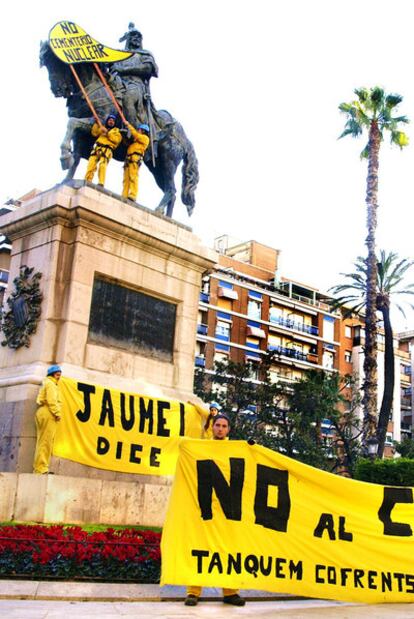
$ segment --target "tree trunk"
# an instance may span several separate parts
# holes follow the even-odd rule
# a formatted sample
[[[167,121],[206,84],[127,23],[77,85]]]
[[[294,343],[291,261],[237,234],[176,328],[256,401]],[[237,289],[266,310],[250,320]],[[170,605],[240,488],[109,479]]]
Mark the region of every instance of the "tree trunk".
[[[362,403],[364,416],[363,421],[362,445],[366,447],[367,439],[375,434],[377,415],[377,327],[376,308],[377,286],[377,263],[375,243],[375,236],[377,224],[378,169],[379,163],[380,134],[377,121],[373,120],[370,127],[368,147],[369,153],[366,199],[367,211],[367,233],[366,243],[368,251],[367,260],[367,280],[366,303],[365,335],[363,396]]]
[[[385,339],[384,366],[384,391],[378,421],[377,433],[378,445],[378,457],[382,458],[384,450],[387,429],[392,407],[395,378],[394,351],[393,346],[393,334],[390,317],[389,299],[381,299],[378,308],[382,314],[384,323]]]

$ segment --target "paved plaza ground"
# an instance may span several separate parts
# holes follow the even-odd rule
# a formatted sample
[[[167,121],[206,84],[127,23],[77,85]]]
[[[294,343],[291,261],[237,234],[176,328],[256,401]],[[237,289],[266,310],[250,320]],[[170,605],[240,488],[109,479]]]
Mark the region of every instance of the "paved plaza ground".
[[[122,617],[129,619],[168,619],[195,618],[234,619],[238,617],[252,617],[259,619],[293,618],[298,619],[310,617],[345,619],[357,619],[369,617],[373,619],[414,619],[414,604],[363,605],[323,600],[299,599],[292,596],[253,591],[242,592],[248,601],[245,607],[237,608],[225,605],[220,601],[221,593],[220,589],[204,589],[204,598],[197,607],[186,607],[183,603],[185,591],[184,587],[159,587],[155,585],[141,585],[131,584],[67,582],[8,581],[0,580],[0,619],[93,619],[97,617],[104,619],[118,619]]]
[[[369,617],[373,619],[397,619],[414,618],[414,607],[408,604],[394,605],[364,605],[315,600],[262,601],[250,602],[243,608],[228,607],[219,602],[204,602],[193,608],[186,607],[180,602],[67,602],[52,600],[0,600],[0,615],[2,619],[93,619],[97,617],[104,619],[118,619],[122,617],[129,619],[180,619],[184,618],[229,619],[248,617],[259,619],[296,618],[314,618],[357,619]]]

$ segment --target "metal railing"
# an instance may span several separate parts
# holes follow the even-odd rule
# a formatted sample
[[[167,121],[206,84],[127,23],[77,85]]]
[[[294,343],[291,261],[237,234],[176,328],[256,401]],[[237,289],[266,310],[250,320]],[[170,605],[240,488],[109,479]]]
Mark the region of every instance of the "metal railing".
[[[286,328],[297,330],[309,334],[318,336],[319,332],[318,327],[312,325],[308,325],[292,320],[292,319],[275,316],[274,317],[270,316],[269,318],[270,322],[278,325],[288,327]]]
[[[278,346],[269,345],[267,350],[276,352],[282,355],[302,361],[308,361],[308,355],[297,350],[276,345]]]

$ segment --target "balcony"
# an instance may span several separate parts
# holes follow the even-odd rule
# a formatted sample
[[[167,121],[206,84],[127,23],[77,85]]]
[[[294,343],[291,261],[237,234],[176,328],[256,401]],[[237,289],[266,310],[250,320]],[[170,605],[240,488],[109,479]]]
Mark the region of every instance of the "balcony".
[[[269,351],[273,351],[287,357],[299,360],[300,361],[308,361],[308,355],[300,351],[291,348],[287,348],[282,346],[276,345],[278,346],[269,345],[268,348]]]
[[[280,325],[289,329],[295,330],[311,335],[318,336],[319,332],[318,327],[312,325],[308,325],[301,323],[295,321],[290,319],[277,316],[273,316],[275,317],[270,316],[269,319],[271,323]]]
[[[197,325],[197,334],[203,335],[207,335],[208,329],[208,325],[200,323],[198,324]]]
[[[411,397],[404,396],[402,397],[401,398],[401,406],[406,408],[410,408],[411,410],[412,405],[412,401]]]
[[[209,303],[210,297],[209,293],[201,292],[200,293],[200,301],[205,303]]]

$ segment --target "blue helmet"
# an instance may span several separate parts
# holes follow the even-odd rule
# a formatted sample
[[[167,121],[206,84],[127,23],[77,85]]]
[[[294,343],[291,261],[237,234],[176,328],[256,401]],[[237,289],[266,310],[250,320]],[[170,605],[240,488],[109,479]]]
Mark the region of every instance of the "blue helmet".
[[[150,130],[150,128],[148,124],[140,124],[138,127],[138,129],[141,129],[146,131],[147,132],[151,131]]]
[[[210,403],[209,408],[210,409],[214,408],[218,410],[219,411],[221,410],[221,406],[216,402],[214,402],[214,401]]]
[[[116,115],[111,113],[112,114],[110,114],[106,117],[105,124],[106,125],[109,119],[113,119],[115,123],[117,119]]]
[[[54,373],[58,372],[62,372],[62,370],[60,366],[58,365],[53,365],[49,367],[47,371],[47,376],[53,375]]]

